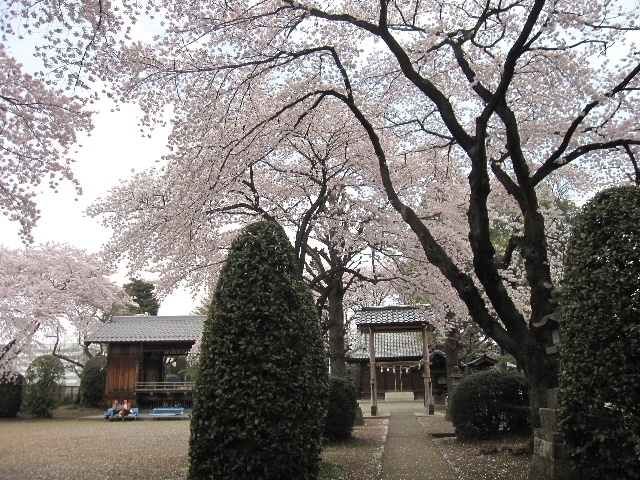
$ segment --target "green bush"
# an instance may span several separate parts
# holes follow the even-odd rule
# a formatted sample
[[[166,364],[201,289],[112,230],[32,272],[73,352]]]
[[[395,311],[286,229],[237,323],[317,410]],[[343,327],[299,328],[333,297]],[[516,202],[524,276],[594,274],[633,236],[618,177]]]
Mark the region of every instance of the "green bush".
[[[640,187],[617,187],[603,191],[586,204],[577,219],[567,250],[562,299],[559,412],[559,428],[574,462],[584,479],[640,479],[640,198]]]
[[[14,374],[4,373],[0,378],[0,418],[8,418],[16,416],[20,408],[22,402],[23,376],[19,374]]]
[[[465,440],[470,439],[490,438],[501,432],[526,430],[530,428],[529,388],[527,380],[522,374],[495,370],[489,370],[471,374],[463,378],[452,394],[451,401],[451,412],[452,422],[455,427],[458,438]]]
[[[331,440],[341,440],[349,438],[352,432],[358,406],[357,399],[358,394],[352,382],[346,378],[331,377],[329,380],[329,401],[324,436]]]
[[[310,479],[317,478],[328,391],[327,369],[324,356],[322,330],[311,292],[298,273],[295,255],[283,229],[276,222],[259,222],[244,228],[231,245],[227,260],[220,273],[207,319],[204,326],[199,357],[199,368],[194,391],[194,405],[191,424],[189,477],[193,479]]]
[[[79,396],[81,405],[85,407],[104,407],[106,403],[105,391],[106,383],[106,368],[107,358],[104,356],[98,356],[88,360],[85,365],[82,373]]]
[[[23,409],[27,412],[39,418],[51,418],[54,410],[58,407],[62,396],[62,383],[64,379],[64,368],[60,359],[52,355],[43,355],[33,360],[26,372],[24,385],[25,389]]]

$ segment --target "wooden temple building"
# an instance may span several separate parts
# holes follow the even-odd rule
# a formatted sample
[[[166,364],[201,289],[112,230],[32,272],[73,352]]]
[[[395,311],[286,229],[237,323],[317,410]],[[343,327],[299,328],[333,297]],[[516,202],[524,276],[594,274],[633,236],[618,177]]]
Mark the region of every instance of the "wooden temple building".
[[[357,362],[368,368],[360,368],[361,391],[368,390],[371,398],[371,416],[377,415],[377,402],[380,395],[388,396],[396,392],[408,392],[411,400],[420,393],[424,400],[424,404],[430,414],[434,413],[433,380],[431,366],[432,357],[429,352],[428,333],[434,329],[436,321],[435,314],[427,304],[423,306],[404,306],[364,307],[355,313],[354,320],[357,329],[363,336],[364,347],[354,349],[349,356],[350,362]],[[395,351],[392,356],[391,351],[395,346]],[[368,359],[363,355],[365,351],[368,355]]]
[[[428,342],[424,338],[423,327],[429,332],[435,321],[435,315],[428,306],[413,307],[405,306],[393,307],[366,307],[356,313],[354,319],[360,333],[352,341],[351,349],[347,354],[347,374],[359,387],[360,398],[373,397],[371,393],[374,385],[377,399],[400,398],[404,400],[416,400],[424,398],[427,406],[429,392],[425,390],[427,384],[424,378],[429,378],[429,387],[434,408],[444,408],[448,387],[446,368],[446,355],[442,350],[429,348]],[[461,372],[473,372],[492,368],[498,363],[498,359],[483,353],[468,362],[459,365]],[[372,368],[371,327],[374,331],[374,368]],[[372,381],[372,371],[375,371],[375,381]]]
[[[390,392],[399,392],[412,393],[415,401],[424,397],[424,369],[421,363],[423,356],[423,344],[421,335],[411,332],[400,332],[396,333],[381,333],[375,335],[377,399],[385,399]],[[370,355],[368,346],[369,334],[360,334],[354,342],[346,360],[348,376],[359,386],[359,393],[362,398],[370,397],[371,387]],[[447,392],[446,357],[442,350],[429,348],[429,354],[430,374],[432,379],[432,393],[435,406],[444,405]]]
[[[205,317],[201,315],[188,315],[186,316],[115,316],[86,338],[85,344],[97,343],[106,345],[107,357],[107,376],[105,389],[107,406],[111,406],[116,399],[120,402],[127,398],[134,406],[146,409],[161,407],[182,406],[189,409],[192,405],[192,391],[193,383],[188,381],[172,381],[175,377],[168,377],[166,369],[167,362],[175,357],[187,354],[201,335]]]

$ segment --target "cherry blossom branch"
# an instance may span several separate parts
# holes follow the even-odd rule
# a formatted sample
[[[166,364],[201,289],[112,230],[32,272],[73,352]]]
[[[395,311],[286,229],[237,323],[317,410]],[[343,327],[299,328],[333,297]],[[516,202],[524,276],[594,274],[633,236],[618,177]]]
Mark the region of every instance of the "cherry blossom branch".
[[[499,323],[495,322],[482,300],[480,293],[469,276],[463,272],[455,265],[411,207],[405,204],[396,193],[388,166],[385,153],[375,129],[356,105],[345,96],[330,90],[326,95],[331,95],[341,100],[352,112],[360,124],[366,131],[378,159],[382,182],[390,202],[417,236],[430,263],[436,266],[451,283],[470,310],[474,311],[474,318],[484,329],[489,334],[507,349],[514,347],[513,340]],[[505,324],[514,331],[518,328],[514,323],[520,315],[505,320]]]
[[[640,186],[640,169],[636,157],[634,153],[631,149],[629,145],[624,145],[625,150],[634,168],[634,176],[629,175],[628,177],[630,181],[636,184],[634,185]]]
[[[534,186],[538,184],[551,173],[569,162],[578,158],[586,153],[594,150],[611,148],[617,146],[636,144],[636,142],[629,140],[624,140],[616,141],[614,146],[611,142],[604,142],[600,144],[592,144],[592,146],[580,146],[573,150],[570,154],[563,156],[569,145],[574,135],[580,126],[585,120],[590,112],[602,103],[600,100],[594,100],[585,106],[578,116],[576,117],[566,131],[560,144],[557,148],[543,163],[532,176],[532,182]],[[640,62],[626,76],[623,80],[610,91],[604,94],[605,98],[610,98],[626,89],[629,84],[640,72]]]

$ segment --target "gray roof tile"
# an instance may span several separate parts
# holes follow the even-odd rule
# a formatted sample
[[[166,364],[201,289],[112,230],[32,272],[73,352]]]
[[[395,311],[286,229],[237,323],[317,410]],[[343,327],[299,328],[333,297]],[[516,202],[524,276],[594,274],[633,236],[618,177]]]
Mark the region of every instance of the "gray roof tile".
[[[360,310],[355,312],[354,317],[355,326],[371,325],[390,326],[395,326],[423,324],[428,323],[433,325],[435,322],[435,315],[429,305],[419,306],[406,306],[364,307]]]
[[[207,316],[199,315],[187,315],[183,316],[115,316],[86,338],[84,343],[150,342],[181,341],[188,341],[195,342],[201,335],[204,321]]]
[[[399,332],[394,333],[375,333],[375,344],[376,360],[381,361],[385,360],[390,361],[396,359],[422,359],[423,351],[422,338],[420,333],[414,332]],[[351,350],[347,353],[347,357],[353,360],[368,360],[370,355],[369,350],[369,334],[364,334],[357,335],[352,346]],[[445,355],[440,350],[430,350],[430,359],[436,354]]]

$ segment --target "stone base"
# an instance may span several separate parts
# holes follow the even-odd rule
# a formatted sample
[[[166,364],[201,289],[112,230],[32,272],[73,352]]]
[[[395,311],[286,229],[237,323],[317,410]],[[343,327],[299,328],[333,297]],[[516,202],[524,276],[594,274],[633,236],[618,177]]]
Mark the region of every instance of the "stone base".
[[[534,453],[532,457],[532,463],[529,476],[529,480],[581,480],[582,476],[574,470],[566,452],[560,434],[557,432],[540,428],[534,430]]]
[[[391,392],[385,392],[385,402],[414,402],[414,395],[412,391],[393,391]]]
[[[361,407],[356,408],[356,415],[354,421],[354,425],[357,426],[361,426],[365,424],[363,413]]]
[[[562,437],[557,431],[556,418],[558,389],[551,389],[547,391],[548,408],[539,408],[541,428],[534,429],[533,436],[533,448],[532,463],[529,475],[529,480],[581,480],[581,475],[574,470],[564,447]]]

